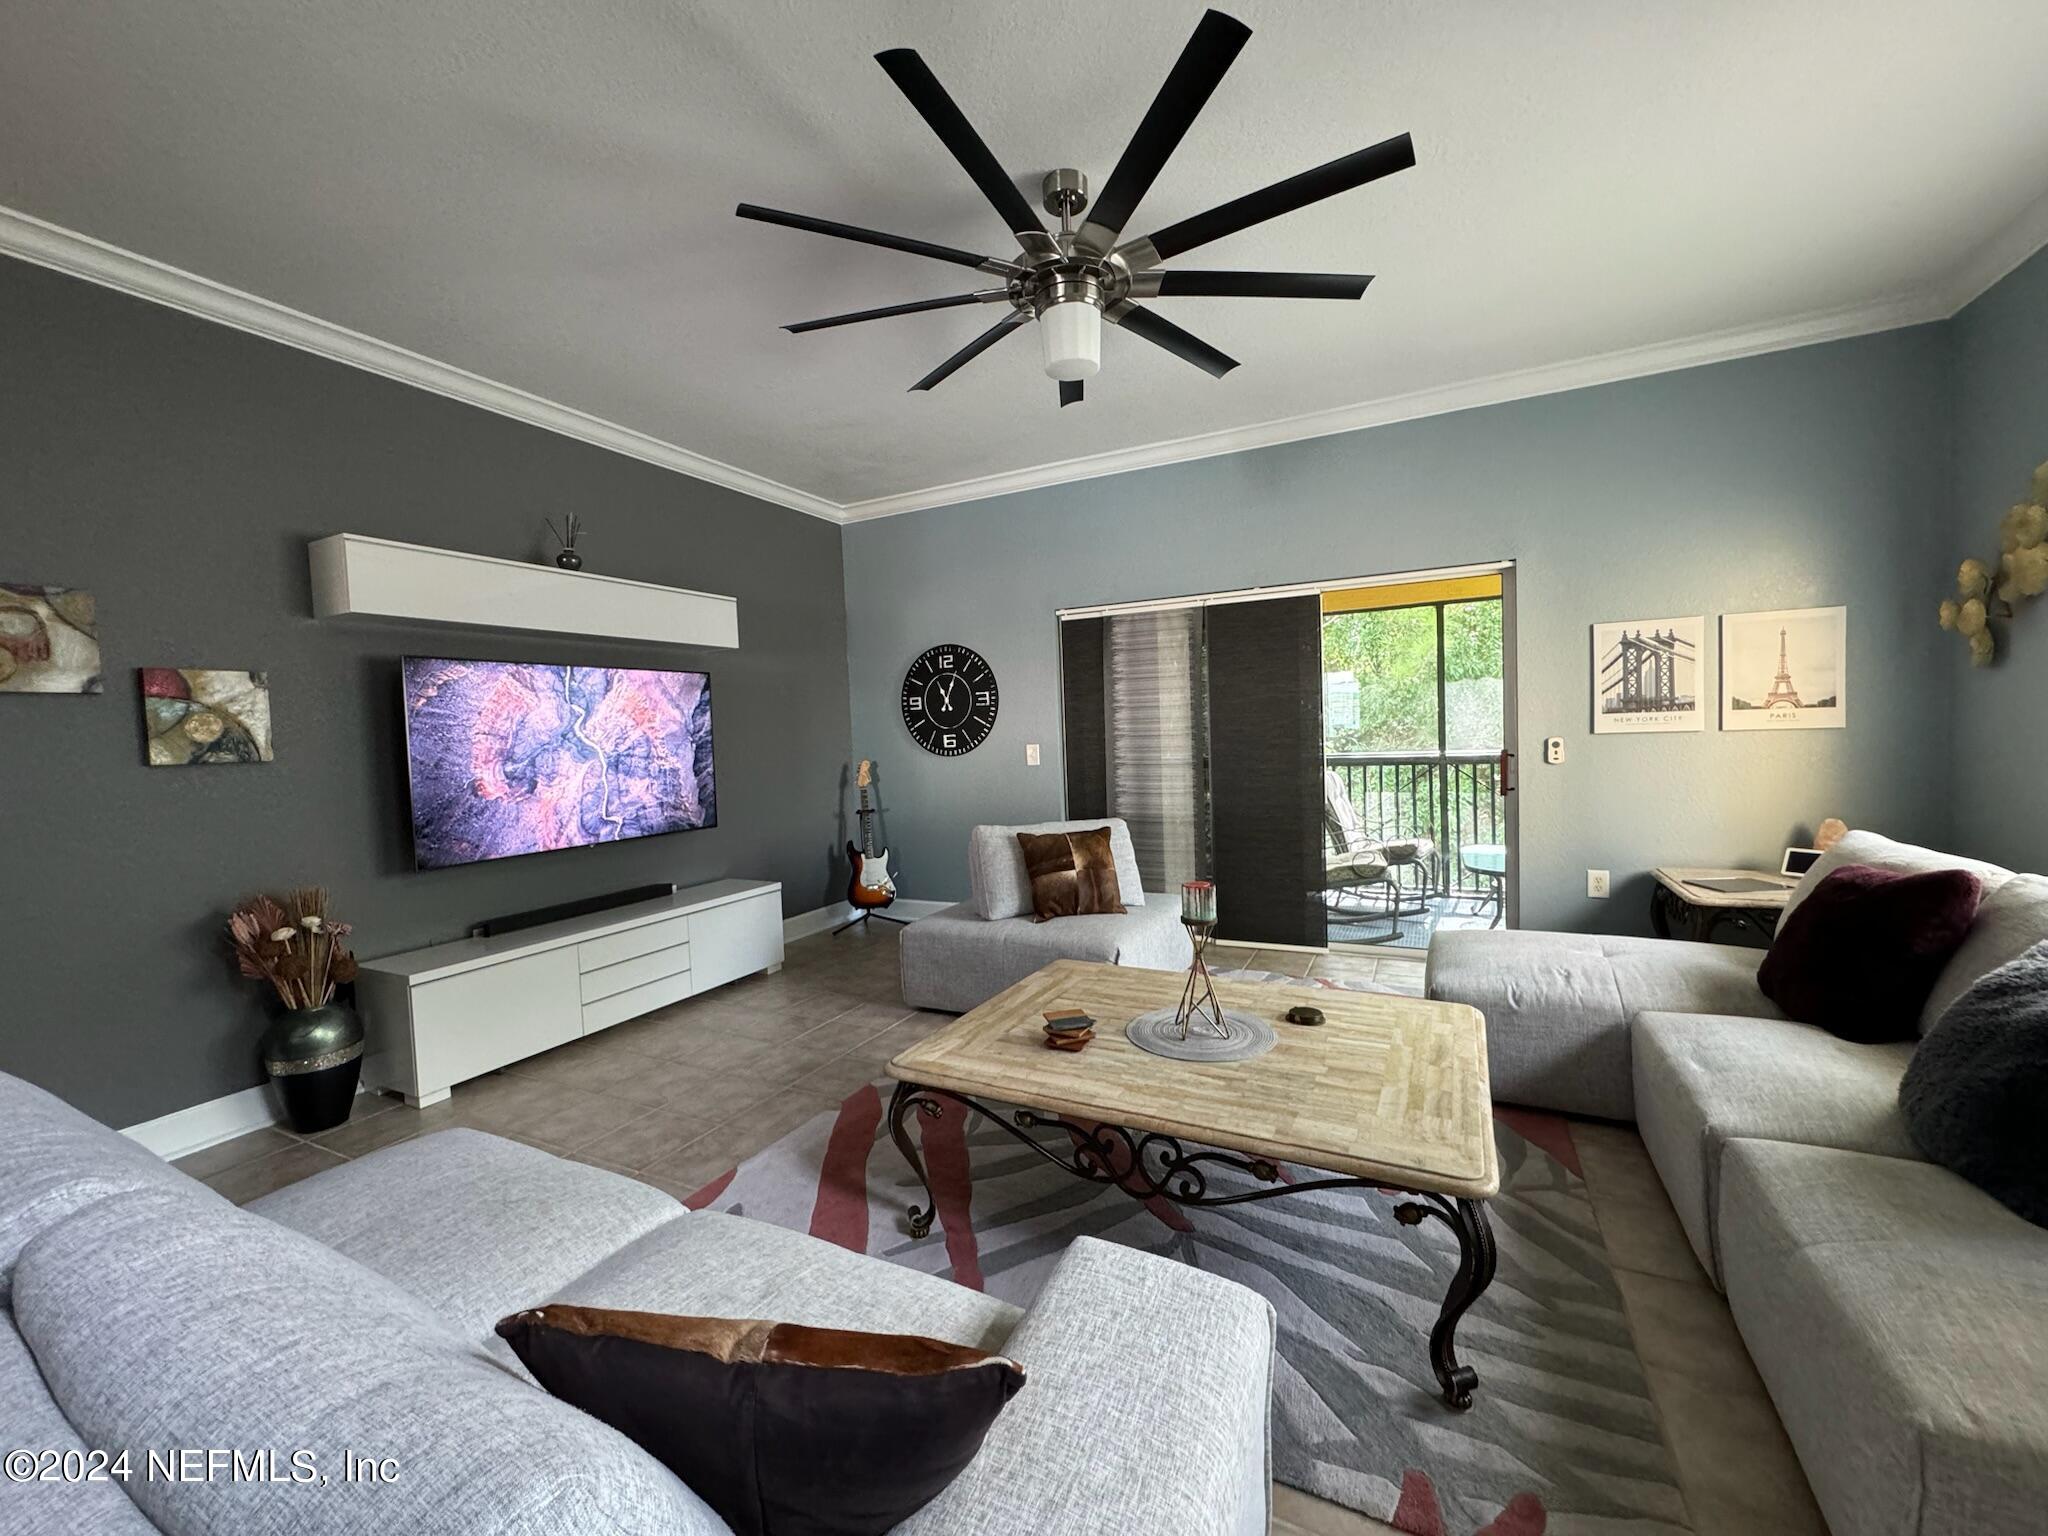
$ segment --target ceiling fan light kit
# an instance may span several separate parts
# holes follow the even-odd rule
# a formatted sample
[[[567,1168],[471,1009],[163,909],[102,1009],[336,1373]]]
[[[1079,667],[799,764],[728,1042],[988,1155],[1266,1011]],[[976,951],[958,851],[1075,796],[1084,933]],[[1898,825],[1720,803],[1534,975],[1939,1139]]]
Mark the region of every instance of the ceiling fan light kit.
[[[1097,303],[1078,297],[1051,303],[1038,312],[1041,334],[1045,372],[1052,380],[1079,382],[1095,376],[1100,367],[1102,312]]]
[[[1364,274],[1195,271],[1163,268],[1161,264],[1208,243],[1415,165],[1410,137],[1404,133],[1129,241],[1122,230],[1252,33],[1243,23],[1214,9],[1205,13],[1090,210],[1087,179],[1078,169],[1057,168],[1042,179],[1043,207],[1060,221],[1053,234],[915,50],[891,48],[875,58],[1004,221],[1020,251],[1012,260],[751,204],[738,205],[737,216],[966,266],[1003,279],[1004,286],[827,317],[783,327],[794,334],[936,309],[985,304],[1009,306],[1002,318],[910,387],[928,391],[1027,322],[1039,323],[1045,374],[1057,381],[1060,406],[1076,403],[1101,366],[1101,331],[1106,321],[1220,378],[1238,362],[1137,302],[1172,297],[1362,298],[1372,278]]]

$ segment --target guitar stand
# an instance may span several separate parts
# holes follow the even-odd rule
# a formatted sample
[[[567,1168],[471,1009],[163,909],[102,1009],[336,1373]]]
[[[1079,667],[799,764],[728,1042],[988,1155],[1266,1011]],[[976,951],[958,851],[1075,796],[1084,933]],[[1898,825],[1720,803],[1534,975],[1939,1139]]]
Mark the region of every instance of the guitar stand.
[[[864,908],[855,917],[833,929],[830,935],[834,937],[852,927],[865,922],[871,918],[876,918],[903,926],[908,926],[911,920],[896,918],[879,909]]]

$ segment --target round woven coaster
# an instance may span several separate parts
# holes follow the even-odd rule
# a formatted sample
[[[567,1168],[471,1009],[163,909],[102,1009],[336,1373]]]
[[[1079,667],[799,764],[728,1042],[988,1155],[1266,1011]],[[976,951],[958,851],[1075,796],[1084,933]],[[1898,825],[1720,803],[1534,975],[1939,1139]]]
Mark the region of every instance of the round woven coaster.
[[[1219,1038],[1198,1021],[1189,1028],[1185,1039],[1181,1038],[1174,1007],[1153,1010],[1135,1017],[1125,1028],[1128,1041],[1149,1053],[1173,1059],[1203,1062],[1229,1062],[1253,1058],[1272,1050],[1278,1033],[1269,1021],[1239,1010],[1225,1009],[1224,1018],[1229,1034]]]

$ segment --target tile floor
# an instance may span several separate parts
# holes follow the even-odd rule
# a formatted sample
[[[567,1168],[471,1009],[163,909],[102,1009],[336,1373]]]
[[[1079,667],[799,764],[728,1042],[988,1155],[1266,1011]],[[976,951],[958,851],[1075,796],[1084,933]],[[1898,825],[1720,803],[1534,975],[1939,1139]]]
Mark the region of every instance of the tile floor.
[[[239,1203],[409,1136],[457,1124],[487,1130],[635,1177],[682,1197],[875,1077],[891,1056],[949,1019],[901,1005],[893,927],[791,944],[782,974],[748,979],[458,1087],[448,1102],[419,1112],[382,1097],[363,1097],[348,1125],[309,1139],[266,1129],[191,1155],[178,1165]],[[1587,1122],[1576,1129],[1585,1175],[1698,1536],[1827,1536],[1798,1466],[1722,1300],[1698,1266],[1636,1134],[1626,1127]],[[1302,953],[1217,946],[1216,965],[1369,980],[1421,995],[1423,964],[1412,956]],[[1275,1536],[1355,1536],[1392,1528],[1289,1488],[1275,1487]]]

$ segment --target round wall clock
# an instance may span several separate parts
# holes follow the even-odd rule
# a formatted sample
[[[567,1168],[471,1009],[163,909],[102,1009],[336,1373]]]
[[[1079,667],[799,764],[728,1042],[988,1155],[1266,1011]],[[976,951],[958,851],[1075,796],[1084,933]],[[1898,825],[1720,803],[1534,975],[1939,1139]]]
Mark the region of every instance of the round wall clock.
[[[937,645],[924,652],[907,668],[902,691],[903,718],[911,735],[923,749],[935,755],[957,756],[972,750],[987,738],[995,722],[998,706],[997,682],[991,667],[978,653],[962,645]]]

